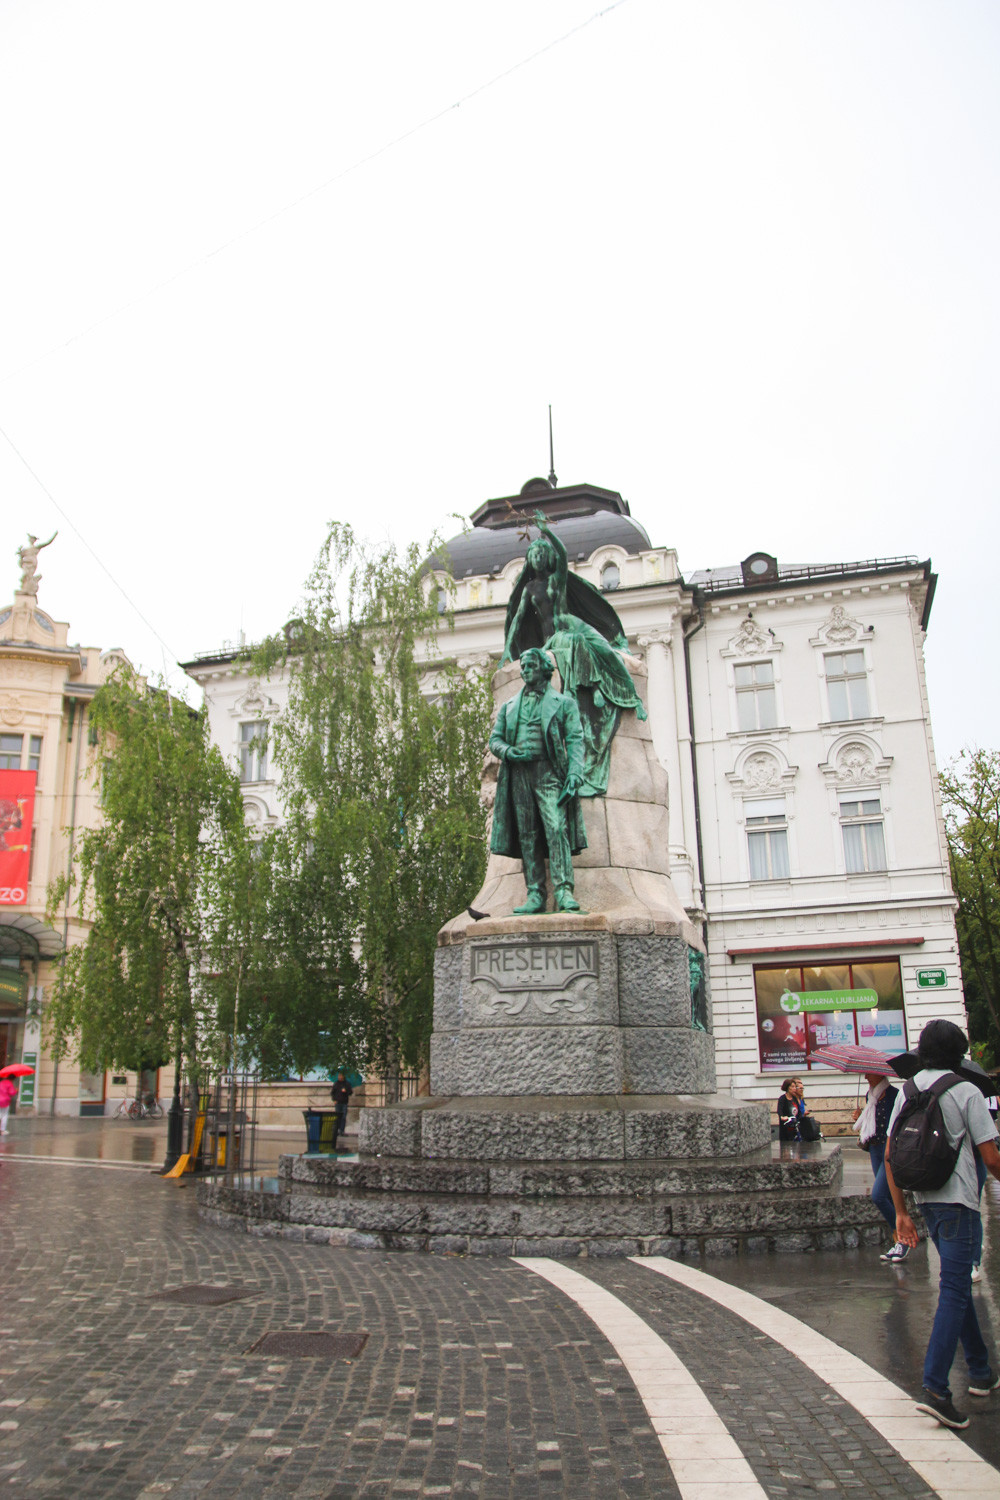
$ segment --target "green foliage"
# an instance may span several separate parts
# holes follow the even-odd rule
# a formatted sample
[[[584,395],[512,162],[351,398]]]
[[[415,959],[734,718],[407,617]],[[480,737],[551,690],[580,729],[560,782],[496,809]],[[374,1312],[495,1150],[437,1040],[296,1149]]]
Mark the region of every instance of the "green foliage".
[[[376,1066],[390,1075],[401,1063],[415,1068],[426,1060],[432,1018],[433,959],[438,928],[468,903],[481,882],[486,855],[480,773],[492,708],[487,683],[443,660],[437,637],[453,622],[437,612],[437,590],[425,595],[425,549],[367,548],[346,525],[333,524],[307,586],[302,613],[285,634],[265,643],[254,664],[262,676],[284,669],[290,676],[289,704],[273,729],[273,754],[280,771],[287,822],[267,851],[271,881],[270,978],[261,974],[248,1023],[254,1048],[272,1069],[326,1065]]]
[[[1000,1044],[1000,752],[978,750],[965,752],[941,779],[953,886],[959,902],[957,923],[971,1041],[981,1046],[982,1056],[992,1058]]]
[[[150,689],[129,667],[121,667],[96,692],[89,719],[99,750],[92,775],[100,787],[102,825],[79,834],[71,890],[63,878],[49,889],[49,911],[76,895],[79,911],[93,921],[85,941],[71,950],[57,980],[48,1016],[57,1056],[74,1044],[83,1068],[127,1068],[167,1062],[180,1047],[188,1057],[222,1050],[216,1014],[196,979],[204,959],[212,955],[214,928],[222,918],[225,932],[238,923],[239,891],[232,887],[228,874],[248,854],[239,782],[209,741],[205,717],[161,689]]]

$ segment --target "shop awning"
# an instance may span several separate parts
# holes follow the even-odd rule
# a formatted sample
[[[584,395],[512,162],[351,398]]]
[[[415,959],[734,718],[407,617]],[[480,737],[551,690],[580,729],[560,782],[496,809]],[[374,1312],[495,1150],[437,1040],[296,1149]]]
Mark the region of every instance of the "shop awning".
[[[10,909],[0,910],[0,957],[25,957],[35,960],[45,960],[60,956],[64,950],[61,935],[40,918]]]

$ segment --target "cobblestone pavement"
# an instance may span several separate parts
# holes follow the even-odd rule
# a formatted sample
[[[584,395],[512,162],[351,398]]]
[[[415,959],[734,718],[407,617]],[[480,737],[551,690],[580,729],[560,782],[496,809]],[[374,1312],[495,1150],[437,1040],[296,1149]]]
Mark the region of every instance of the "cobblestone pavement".
[[[193,1192],[150,1176],[102,1121],[42,1130],[22,1120],[0,1150],[0,1488],[61,1497],[152,1500],[156,1497],[372,1497],[446,1495],[493,1497],[674,1497],[680,1494],[651,1419],[614,1348],[575,1302],[515,1262],[358,1251],[241,1236],[205,1225],[196,1216]],[[670,1345],[697,1380],[768,1495],[925,1496],[933,1492],[859,1414],[786,1350],[722,1307],[629,1261],[573,1261],[573,1268],[616,1295]],[[724,1263],[714,1270],[805,1318],[793,1294],[803,1275],[821,1289],[853,1275],[879,1288],[880,1267],[871,1251]],[[246,1352],[266,1331],[367,1330],[368,1344],[354,1360],[278,1357]],[[162,1290],[191,1283],[218,1283],[253,1291],[247,1299],[210,1308],[149,1300]],[[995,1399],[978,1405],[971,1443],[983,1452],[996,1442]],[[47,1156],[104,1157],[107,1166],[15,1160],[38,1145]],[[910,1348],[922,1354],[927,1299],[914,1294]],[[847,1315],[829,1335],[854,1348]],[[112,1155],[97,1148],[107,1138],[117,1142]]]

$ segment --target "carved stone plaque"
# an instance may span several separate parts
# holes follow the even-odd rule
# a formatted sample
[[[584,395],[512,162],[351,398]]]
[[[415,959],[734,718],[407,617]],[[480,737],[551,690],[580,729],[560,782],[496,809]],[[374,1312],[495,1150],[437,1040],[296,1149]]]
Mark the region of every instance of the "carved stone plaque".
[[[593,940],[565,940],[516,944],[473,944],[471,951],[471,981],[484,981],[498,991],[504,992],[547,989],[564,990],[574,981],[599,978],[599,944]]]

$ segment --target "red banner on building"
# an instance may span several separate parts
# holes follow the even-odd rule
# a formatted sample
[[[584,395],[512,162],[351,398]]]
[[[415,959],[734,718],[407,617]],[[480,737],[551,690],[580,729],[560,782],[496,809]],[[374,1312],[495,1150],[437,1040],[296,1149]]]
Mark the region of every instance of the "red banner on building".
[[[0,906],[23,905],[27,903],[33,813],[37,773],[33,771],[0,770]]]

